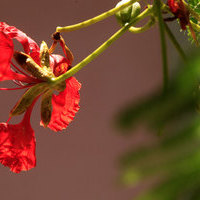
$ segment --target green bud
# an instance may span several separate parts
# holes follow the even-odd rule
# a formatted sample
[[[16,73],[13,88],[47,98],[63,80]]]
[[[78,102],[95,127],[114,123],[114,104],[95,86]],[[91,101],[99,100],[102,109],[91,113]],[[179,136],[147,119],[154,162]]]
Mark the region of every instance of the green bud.
[[[140,3],[136,2],[131,5],[116,13],[115,15],[117,19],[117,20],[120,24],[121,25],[125,25],[125,24],[130,22],[133,19],[140,13],[141,9]],[[119,3],[115,6],[118,7],[122,5],[125,3],[126,3],[130,0],[123,0],[119,2]]]
[[[15,51],[14,53],[14,57],[18,64],[27,72],[33,76],[39,79],[44,81],[48,81],[50,78],[54,77],[54,75],[51,69],[49,68],[39,66],[30,56],[22,52],[19,52]]]
[[[47,45],[45,41],[42,41],[40,48],[40,59],[41,65],[42,67],[46,67],[49,68],[50,66],[49,54],[49,50]]]
[[[44,127],[48,127],[47,126],[49,123],[51,119],[52,105],[52,92],[53,94],[52,90],[49,90],[42,95],[41,110],[41,119],[43,123]]]
[[[22,97],[17,103],[11,111],[10,113],[10,117],[17,115],[19,115],[25,112],[30,105],[31,105],[35,98],[41,94],[42,93],[46,91],[48,86],[47,83],[40,83],[33,86],[25,92],[25,93]]]

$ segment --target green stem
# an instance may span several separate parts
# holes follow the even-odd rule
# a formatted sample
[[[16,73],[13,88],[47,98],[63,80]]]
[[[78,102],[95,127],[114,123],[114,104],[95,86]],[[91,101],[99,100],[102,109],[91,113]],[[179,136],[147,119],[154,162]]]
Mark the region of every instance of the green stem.
[[[77,30],[83,28],[84,28],[91,25],[103,20],[111,16],[121,10],[122,10],[127,7],[131,5],[137,1],[139,0],[130,0],[129,2],[125,3],[122,5],[114,8],[95,17],[90,19],[77,24],[64,27],[57,27],[56,30],[58,32],[67,32]]]
[[[180,55],[185,62],[187,60],[186,57],[186,56],[183,50],[180,45],[176,39],[174,35],[171,31],[166,23],[163,24],[165,24],[165,28],[166,32],[168,35],[168,36],[175,47]]]
[[[200,32],[200,26],[192,21],[191,19],[190,22],[192,26],[192,27],[195,31]]]
[[[105,42],[93,52],[79,63],[71,69],[64,74],[56,78],[52,79],[50,84],[53,86],[63,81],[64,81],[75,74],[85,66],[92,61],[98,56],[105,51],[108,47],[128,30],[132,25],[133,24],[139,21],[152,12],[152,9],[147,9],[144,11],[135,18],[129,23],[128,23],[124,26],[118,31],[114,34]]]
[[[168,69],[167,54],[167,50],[165,34],[165,27],[164,22],[162,17],[161,8],[161,4],[160,0],[155,0],[154,2],[154,6],[156,14],[156,15],[158,18],[159,29],[160,33],[161,47],[162,57],[163,73],[163,91],[165,92],[167,90],[168,86],[169,75],[168,74]]]
[[[155,20],[150,19],[143,27],[133,27],[133,26],[129,28],[129,31],[133,33],[140,33],[144,32],[150,28],[155,24]]]

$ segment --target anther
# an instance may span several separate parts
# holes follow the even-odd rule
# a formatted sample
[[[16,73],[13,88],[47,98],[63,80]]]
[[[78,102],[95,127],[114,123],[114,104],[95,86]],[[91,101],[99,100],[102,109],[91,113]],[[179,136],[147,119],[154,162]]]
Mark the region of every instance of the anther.
[[[61,38],[60,32],[55,32],[52,36],[53,40],[59,41]]]

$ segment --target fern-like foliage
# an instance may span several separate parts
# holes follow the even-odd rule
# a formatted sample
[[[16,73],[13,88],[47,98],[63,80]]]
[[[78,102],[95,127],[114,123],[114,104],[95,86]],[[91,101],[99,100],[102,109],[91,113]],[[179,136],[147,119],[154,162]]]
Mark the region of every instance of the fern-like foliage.
[[[188,0],[188,3],[191,8],[198,14],[200,15],[200,0]],[[190,41],[193,43],[194,43],[194,39],[193,38],[190,30],[188,26],[187,31],[187,33]],[[192,16],[190,16],[190,20],[195,23],[195,24],[200,25],[200,23],[197,19]],[[200,39],[200,32],[196,30],[194,30],[194,31],[196,35],[197,40],[199,43]]]

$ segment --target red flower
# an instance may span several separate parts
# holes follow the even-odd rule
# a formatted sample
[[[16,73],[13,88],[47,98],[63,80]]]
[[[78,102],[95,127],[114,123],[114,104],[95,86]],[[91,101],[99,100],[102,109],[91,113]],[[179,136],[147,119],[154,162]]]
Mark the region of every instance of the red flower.
[[[174,15],[175,17],[179,19],[181,27],[184,30],[186,30],[186,25],[189,25],[189,12],[187,8],[185,6],[182,0],[168,0],[168,5],[171,11]]]
[[[190,15],[189,11],[184,4],[182,0],[168,0],[167,3],[172,13],[174,14],[175,18],[179,19],[181,28],[182,30],[186,30],[186,26],[189,26],[190,31],[193,38],[197,46],[198,46],[198,43],[195,32],[193,29],[191,24],[190,21],[189,15]],[[168,19],[170,19],[169,17]]]
[[[59,76],[67,71],[73,59],[73,57],[70,51],[66,46],[62,37],[58,34],[55,35],[54,42],[51,48],[49,50],[45,42],[42,42],[40,49],[35,42],[24,33],[12,26],[7,25],[6,23],[0,22],[0,81],[9,80],[15,81],[20,87],[11,89],[19,89],[28,88],[22,97],[10,112],[10,116],[20,115],[25,112],[24,118],[21,123],[14,125],[8,123],[0,123],[0,162],[4,165],[10,167],[11,171],[18,173],[17,172],[29,170],[35,166],[35,141],[34,132],[30,124],[30,117],[33,105],[40,95],[42,96],[41,109],[41,125],[48,127],[56,132],[66,128],[73,119],[76,113],[79,109],[79,101],[80,99],[79,92],[81,85],[73,76],[64,82],[52,88],[47,81],[54,77]],[[52,54],[56,44],[59,42],[64,51],[66,58],[60,55]],[[14,51],[13,39],[17,39],[22,44],[25,53]],[[11,61],[13,57],[22,69],[19,68]],[[59,91],[57,95],[53,94],[53,91]],[[7,88],[0,88],[3,90],[10,90]]]

